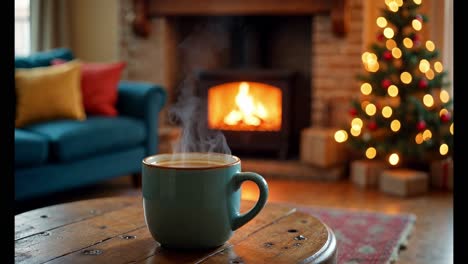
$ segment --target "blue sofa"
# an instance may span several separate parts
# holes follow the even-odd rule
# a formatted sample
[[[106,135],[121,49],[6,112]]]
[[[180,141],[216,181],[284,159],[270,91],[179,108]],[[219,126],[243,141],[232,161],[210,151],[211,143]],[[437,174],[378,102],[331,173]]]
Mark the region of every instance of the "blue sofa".
[[[120,81],[118,88],[118,99],[117,108],[120,114],[116,117],[88,116],[85,121],[67,120],[56,120],[33,124],[20,129],[16,128],[14,133],[15,155],[15,200],[24,200],[97,182],[115,177],[133,174],[138,175],[141,169],[141,161],[145,156],[155,154],[158,146],[158,116],[166,101],[166,92],[162,87],[151,83],[130,81]],[[60,58],[69,61],[75,57],[70,49],[62,48],[36,53],[26,57],[15,57],[15,68],[29,68],[50,65],[51,59]]]

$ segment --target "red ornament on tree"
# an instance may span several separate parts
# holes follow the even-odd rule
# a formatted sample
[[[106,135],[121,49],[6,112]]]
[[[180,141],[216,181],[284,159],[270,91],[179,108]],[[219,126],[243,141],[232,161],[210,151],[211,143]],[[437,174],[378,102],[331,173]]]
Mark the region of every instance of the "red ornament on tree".
[[[381,104],[380,102],[376,102],[374,103],[376,107],[376,110],[379,111],[382,109]]]
[[[428,82],[425,78],[421,78],[423,79],[420,79],[418,83],[418,87],[421,89],[426,89],[428,86]]]
[[[383,79],[381,83],[381,86],[385,89],[386,89],[392,84],[390,80],[387,79]]]
[[[387,50],[385,51],[384,52],[382,56],[385,60],[391,60],[392,58],[393,57],[391,52]]]
[[[423,16],[419,14],[418,13],[415,17],[415,19],[419,20],[422,24],[423,21]]]
[[[384,33],[379,33],[381,34],[377,34],[377,41],[382,42],[384,41],[385,37],[383,34]]]
[[[414,46],[418,47],[419,45],[420,47],[421,41],[421,37],[417,34],[415,34],[412,38],[412,39]]]
[[[349,111],[350,116],[355,117],[357,114],[357,109],[355,108],[351,108]]]
[[[449,121],[450,121],[451,117],[451,116],[450,112],[447,112],[443,113],[440,117],[441,121],[445,123]]]
[[[417,124],[416,126],[418,131],[422,132],[423,131],[426,129],[426,122],[424,120],[420,120]]]
[[[372,131],[375,131],[377,128],[378,127],[376,122],[373,120],[372,120],[368,122],[368,129]]]

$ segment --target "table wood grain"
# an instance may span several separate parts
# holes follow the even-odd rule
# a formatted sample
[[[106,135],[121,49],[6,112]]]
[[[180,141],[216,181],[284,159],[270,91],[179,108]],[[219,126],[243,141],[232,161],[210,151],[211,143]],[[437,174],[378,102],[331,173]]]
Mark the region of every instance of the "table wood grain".
[[[336,240],[332,230],[315,217],[298,211],[294,208],[270,203],[251,221],[236,231],[229,241],[220,247],[204,250],[177,250],[164,248],[152,238],[145,224],[141,197],[109,197],[59,204],[22,213],[15,216],[15,263],[22,263],[142,263],[336,263]],[[244,212],[253,206],[253,201],[243,200],[241,204],[241,211]]]

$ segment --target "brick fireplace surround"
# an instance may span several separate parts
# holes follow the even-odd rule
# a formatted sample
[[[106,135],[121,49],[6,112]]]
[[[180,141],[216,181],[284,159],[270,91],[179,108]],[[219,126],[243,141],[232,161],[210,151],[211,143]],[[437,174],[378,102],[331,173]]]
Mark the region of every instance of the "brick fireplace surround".
[[[347,32],[343,37],[334,33],[331,13],[320,13],[312,15],[311,36],[311,61],[310,68],[314,70],[311,79],[311,90],[310,124],[314,127],[318,126],[331,127],[341,125],[346,112],[349,98],[356,94],[358,84],[355,77],[361,70],[361,54],[364,48],[364,29],[363,25],[364,15],[363,0],[348,0],[346,10],[348,18]],[[180,37],[171,19],[163,16],[157,16],[149,20],[149,36],[145,39],[134,34],[131,23],[135,17],[133,1],[127,0],[121,0],[120,58],[128,62],[125,78],[146,80],[165,85],[171,97],[176,86],[177,72],[181,70],[176,61]],[[212,67],[213,61],[207,58],[205,67]],[[163,113],[161,123],[165,124],[166,120]],[[175,98],[169,98],[169,102],[174,102]]]

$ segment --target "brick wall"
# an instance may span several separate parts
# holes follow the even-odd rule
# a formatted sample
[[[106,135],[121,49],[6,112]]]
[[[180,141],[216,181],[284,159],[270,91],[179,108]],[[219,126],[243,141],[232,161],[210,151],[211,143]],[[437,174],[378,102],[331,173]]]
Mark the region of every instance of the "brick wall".
[[[364,18],[363,11],[363,4],[361,0],[350,0],[350,23],[346,37],[338,37],[333,34],[331,29],[332,27],[331,18],[326,15],[317,16],[313,18],[312,33],[312,65],[311,124],[314,126],[340,126],[345,120],[350,98],[359,92],[359,84],[356,80],[356,76],[362,69],[361,59],[363,38],[363,22]]]

